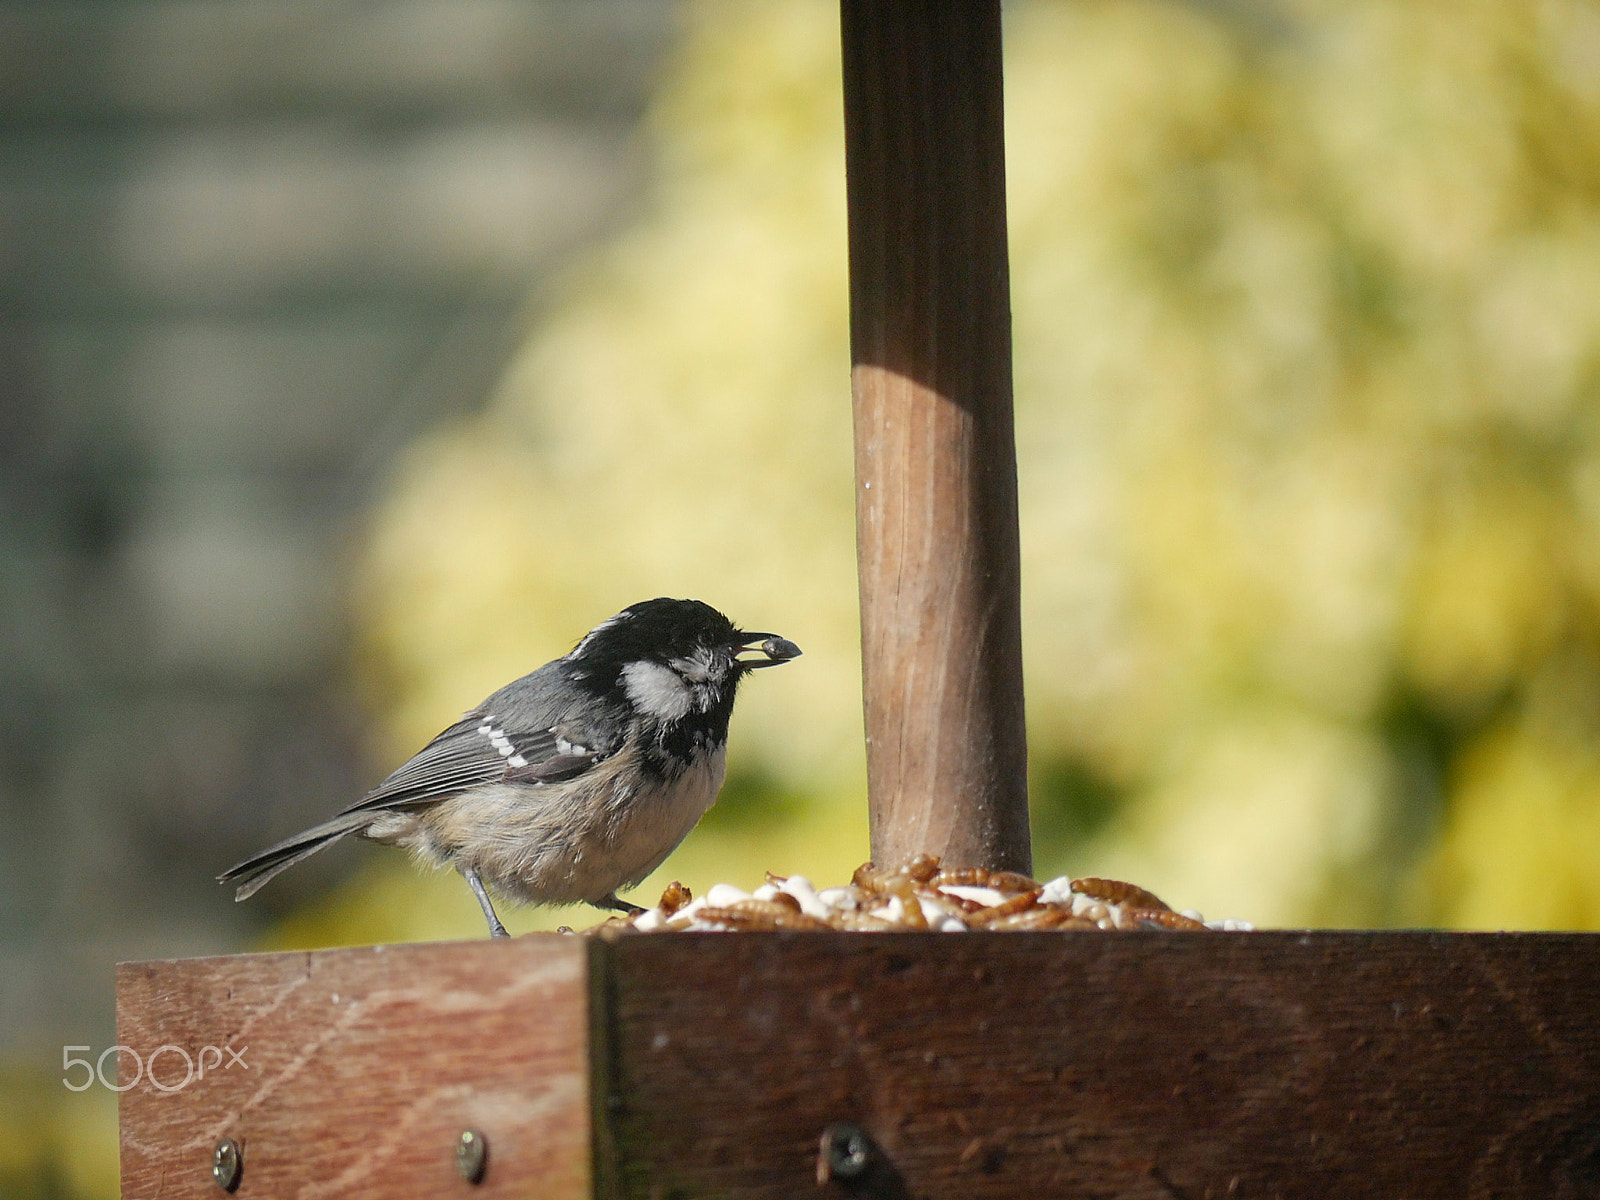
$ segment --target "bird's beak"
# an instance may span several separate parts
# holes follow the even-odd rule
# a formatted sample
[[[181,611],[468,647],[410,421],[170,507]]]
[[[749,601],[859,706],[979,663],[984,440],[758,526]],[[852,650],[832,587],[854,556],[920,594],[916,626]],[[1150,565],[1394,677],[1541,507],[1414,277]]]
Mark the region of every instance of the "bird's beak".
[[[741,632],[736,653],[752,652],[763,654],[766,658],[752,659],[735,658],[740,665],[748,670],[780,665],[800,656],[802,652],[796,644],[775,634],[760,632]]]

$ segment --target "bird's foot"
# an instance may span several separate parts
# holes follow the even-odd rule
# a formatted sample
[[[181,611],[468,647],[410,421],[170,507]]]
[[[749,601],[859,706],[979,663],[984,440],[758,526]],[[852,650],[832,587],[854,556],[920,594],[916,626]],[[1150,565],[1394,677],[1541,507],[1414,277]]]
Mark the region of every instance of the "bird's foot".
[[[647,910],[629,902],[621,900],[613,892],[595,901],[591,902],[593,907],[620,912],[630,917],[637,917]]]
[[[488,925],[491,938],[506,938],[510,936],[496,914],[486,890],[476,870],[470,867],[458,866],[459,870],[478,900]]]

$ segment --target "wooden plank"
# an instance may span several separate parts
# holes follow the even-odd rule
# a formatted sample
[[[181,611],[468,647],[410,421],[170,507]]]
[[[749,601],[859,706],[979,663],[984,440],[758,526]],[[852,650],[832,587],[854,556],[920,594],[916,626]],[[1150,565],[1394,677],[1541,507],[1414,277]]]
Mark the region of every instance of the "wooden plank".
[[[1600,1192],[1600,938],[1590,935],[1471,935],[1400,933],[826,935],[777,933],[624,938],[597,948],[609,1007],[609,1064],[599,1078],[615,1161],[603,1169],[627,1197],[862,1195],[937,1197],[1085,1196],[1142,1198],[1265,1197],[1578,1197]],[[819,1136],[834,1121],[857,1123],[883,1151],[883,1165],[857,1187],[815,1182]]]
[[[1020,590],[1004,170],[999,0],[842,0],[858,542],[872,854],[879,863],[899,863],[926,851],[960,864],[1030,871],[1020,631]]]
[[[205,1046],[218,1046],[220,1062],[185,1086],[184,1057],[173,1049],[155,1055],[155,1085],[147,1074],[121,1096],[122,1195],[128,1200],[224,1197],[210,1173],[217,1142],[232,1137],[244,1146],[240,1198],[529,1196],[582,1198],[590,1193],[587,973],[585,942],[561,935],[535,935],[510,941],[406,946],[122,964],[118,974],[118,1040],[147,1062],[163,1046],[179,1047],[197,1063]],[[486,1134],[490,1161],[481,1186],[473,1188],[457,1175],[454,1143],[465,1128]],[[132,1057],[122,1055],[123,1083],[135,1073]],[[228,1047],[242,1056],[245,1066],[229,1062]]]
[[[146,1077],[122,1096],[123,1195],[217,1199],[210,1154],[225,1136],[245,1147],[239,1197],[619,1196],[640,1197],[938,1196],[1255,1197],[1578,1197],[1600,1189],[1600,938],[1593,935],[1052,933],[988,935],[775,933],[635,936],[606,941],[535,935],[514,940],[123,965],[119,970],[119,1039],[147,1061],[160,1046],[233,1048],[247,1062],[184,1085],[181,1055],[157,1054],[159,1090]],[[837,1121],[859,1126],[882,1156],[860,1181],[817,1184],[818,1139]],[[456,1176],[453,1144],[470,1127],[489,1137],[489,1171],[478,1189]]]

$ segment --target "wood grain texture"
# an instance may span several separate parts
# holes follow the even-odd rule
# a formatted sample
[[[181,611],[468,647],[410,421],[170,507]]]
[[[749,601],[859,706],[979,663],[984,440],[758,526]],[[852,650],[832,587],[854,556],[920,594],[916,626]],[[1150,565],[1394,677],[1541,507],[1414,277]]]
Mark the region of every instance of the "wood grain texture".
[[[241,1197],[730,1197],[1242,1197],[1575,1198],[1600,1194],[1600,936],[1371,933],[1168,934],[1151,932],[983,935],[786,933],[637,935],[606,941],[535,935],[517,940],[135,964],[119,967],[119,1039],[146,1057],[159,1046],[232,1045],[250,1063],[166,1094],[143,1082],[122,1096],[123,1196],[222,1198],[208,1170],[215,1141],[231,1136],[245,1145]],[[861,1126],[884,1156],[863,1185],[815,1182],[821,1131],[840,1120]],[[453,1141],[468,1126],[489,1136],[489,1175],[476,1189],[454,1174]],[[163,1083],[182,1078],[178,1059],[160,1058]]]
[[[239,1198],[509,1197],[530,1195],[574,1198],[590,1194],[587,971],[585,942],[557,935],[535,935],[513,941],[404,946],[126,964],[118,966],[118,1039],[146,1059],[161,1046],[178,1046],[195,1059],[208,1044],[240,1051],[248,1068],[214,1069],[180,1089],[162,1093],[147,1077],[121,1096],[122,1195],[127,1200],[224,1199],[209,1171],[217,1141],[229,1136],[245,1146]],[[483,1131],[491,1148],[485,1182],[473,1189],[454,1170],[454,1141],[466,1127]],[[181,1056],[169,1051],[157,1057],[157,1081],[171,1088],[186,1075]]]
[[[596,1081],[615,1159],[601,1171],[627,1197],[859,1195],[934,1197],[1080,1196],[1199,1200],[1204,1197],[1543,1198],[1600,1196],[1600,938],[1582,935],[1321,934],[1172,934],[844,935],[776,933],[625,938],[594,949],[602,957],[609,1059]],[[881,1146],[889,1165],[862,1188],[816,1184],[818,1137],[834,1121],[856,1122]]]
[[[1030,871],[1020,634],[1019,565],[1004,171],[999,0],[842,0],[858,542],[869,791],[874,859],[890,865],[927,851],[953,862]]]

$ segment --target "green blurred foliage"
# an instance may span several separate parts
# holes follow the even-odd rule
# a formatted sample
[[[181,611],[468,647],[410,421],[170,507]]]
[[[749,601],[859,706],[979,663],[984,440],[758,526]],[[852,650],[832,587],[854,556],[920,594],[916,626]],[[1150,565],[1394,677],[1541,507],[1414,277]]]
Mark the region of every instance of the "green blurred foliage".
[[[1008,6],[1006,84],[1027,675],[1038,869],[1130,877],[1181,906],[1268,923],[1600,927],[1600,63],[1600,7],[1553,0],[1245,4],[1040,0]],[[827,0],[702,0],[650,122],[656,176],[647,212],[569,276],[483,415],[417,444],[375,521],[360,588],[367,687],[395,762],[500,682],[567,649],[597,619],[648,595],[694,595],[801,643],[807,657],[750,685],[735,719],[729,798],[652,881],[757,883],[764,868],[838,883],[866,853],[853,538],[842,144],[836,7]],[[283,932],[295,942],[480,932],[476,909],[455,879],[416,884],[389,859]],[[592,914],[523,915],[523,928]]]

